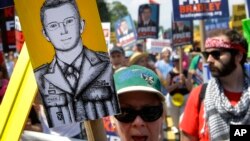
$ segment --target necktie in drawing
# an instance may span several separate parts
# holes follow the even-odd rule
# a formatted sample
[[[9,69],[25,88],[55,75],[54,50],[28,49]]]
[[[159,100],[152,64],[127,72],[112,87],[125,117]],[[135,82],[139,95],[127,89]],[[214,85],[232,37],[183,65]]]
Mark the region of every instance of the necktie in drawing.
[[[78,72],[71,66],[69,66],[66,72],[66,77],[69,83],[73,89],[75,89],[77,84],[77,80],[79,76]]]

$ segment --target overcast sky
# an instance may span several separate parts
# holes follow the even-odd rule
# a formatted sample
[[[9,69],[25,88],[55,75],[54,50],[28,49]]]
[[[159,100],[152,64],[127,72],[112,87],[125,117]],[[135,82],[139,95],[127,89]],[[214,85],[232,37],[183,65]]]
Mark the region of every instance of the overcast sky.
[[[172,0],[156,0],[159,4],[160,2],[160,25],[164,27],[166,29],[171,27],[171,22],[172,4]],[[138,9],[141,4],[144,4],[149,2],[149,0],[104,0],[107,2],[112,3],[114,1],[119,1],[126,6],[127,6],[128,10],[128,11],[131,15],[133,20],[137,20],[138,18]],[[227,0],[229,1],[229,6],[230,14],[231,16],[232,6],[234,4],[240,4],[245,3],[245,0]]]

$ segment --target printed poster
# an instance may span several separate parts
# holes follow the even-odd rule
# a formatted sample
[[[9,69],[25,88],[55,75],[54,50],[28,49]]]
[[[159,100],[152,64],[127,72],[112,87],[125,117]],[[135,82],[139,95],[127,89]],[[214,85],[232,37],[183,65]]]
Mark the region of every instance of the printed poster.
[[[104,35],[107,48],[109,48],[110,44],[110,38],[111,34],[110,29],[111,31],[111,26],[110,22],[106,22],[102,23],[103,35],[104,33]]]
[[[243,32],[242,29],[243,31],[242,26],[242,20],[245,19],[246,19],[246,15],[245,4],[236,4],[238,5],[233,5],[233,10],[232,14],[233,12],[232,19],[232,29],[234,29],[241,33]]]
[[[77,122],[81,122],[85,120],[93,120],[119,113],[119,107],[114,87],[112,73],[112,67],[107,53],[107,49],[95,0],[82,1],[82,0],[25,0],[16,0],[15,3],[24,34],[35,75],[39,89],[46,112],[48,123],[50,127],[61,126]]]
[[[22,31],[21,24],[20,23],[19,18],[16,14],[15,16],[15,32],[16,44],[16,48],[18,51],[19,52],[20,52],[24,43],[25,39]]]
[[[221,29],[229,29],[229,18],[212,18],[214,19],[209,19],[205,20],[205,29],[207,35],[208,31],[216,30]]]
[[[119,46],[125,47],[131,45],[136,42],[137,38],[137,36],[134,24],[130,15],[128,15],[124,17],[120,19],[119,19],[114,23],[116,36],[117,42],[117,43],[121,45]]]
[[[193,40],[193,22],[191,21],[173,21],[172,24],[172,43],[174,47],[179,46],[191,44]]]
[[[163,39],[165,40],[161,39],[162,40],[154,39],[148,39],[146,40],[146,44],[147,52],[150,53],[154,54],[157,53],[161,53],[163,48],[166,47],[170,47],[171,49],[171,40],[169,39]]]
[[[7,53],[8,52],[17,50],[16,49],[15,32],[15,24],[14,17],[15,15],[14,10],[14,6],[7,6],[9,7],[0,8],[0,24],[2,43],[3,51]]]
[[[138,24],[137,31],[138,37],[139,39],[152,38],[158,38],[159,24],[159,4],[144,4],[139,7],[138,18]]]
[[[174,16],[174,20],[177,21],[190,20],[199,19],[216,18],[229,17],[229,11],[228,4],[228,0],[172,0]]]

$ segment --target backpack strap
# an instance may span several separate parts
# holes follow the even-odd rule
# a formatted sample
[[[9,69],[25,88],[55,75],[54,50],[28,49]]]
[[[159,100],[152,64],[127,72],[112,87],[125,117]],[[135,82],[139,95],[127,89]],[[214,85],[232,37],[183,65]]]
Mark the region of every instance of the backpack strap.
[[[200,87],[202,87],[199,95],[199,98],[198,109],[199,107],[198,111],[200,111],[201,106],[201,102],[204,100],[207,86],[209,84],[205,83]]]

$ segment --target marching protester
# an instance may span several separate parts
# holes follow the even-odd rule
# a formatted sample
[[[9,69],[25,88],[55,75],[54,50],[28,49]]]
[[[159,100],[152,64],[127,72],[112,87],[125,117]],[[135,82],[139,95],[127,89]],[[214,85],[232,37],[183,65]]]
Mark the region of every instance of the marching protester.
[[[173,66],[171,64],[170,58],[172,51],[173,50],[169,47],[164,47],[162,50],[161,55],[161,59],[155,63],[156,72],[159,77],[161,81],[163,86],[161,91],[164,95],[168,92],[167,91],[165,87],[166,83],[166,79],[168,74],[173,68]]]
[[[152,70],[155,72],[156,72],[154,64],[152,60],[150,60],[149,55],[148,53],[144,52],[136,52],[130,57],[129,61],[128,66],[134,65],[138,65],[143,66]]]
[[[113,68],[113,72],[124,66],[125,66],[125,52],[122,47],[113,47],[110,51],[110,58]]]
[[[170,71],[167,77],[166,82],[167,80],[166,87],[167,91],[169,92],[167,95],[167,103],[169,114],[172,118],[174,124],[173,125],[172,130],[174,133],[178,133],[179,131],[178,132],[179,119],[184,110],[186,101],[187,101],[189,92],[191,90],[192,86],[191,81],[187,78],[188,74],[187,70],[184,70],[181,72],[179,64],[179,59],[180,59],[178,55],[174,55],[172,61],[173,61],[173,65],[174,67],[172,71]]]
[[[229,140],[230,136],[229,133],[230,125],[250,125],[250,107],[249,84],[249,78],[245,75],[244,68],[244,64],[246,61],[248,45],[245,39],[235,30],[223,29],[225,30],[217,30],[210,33],[205,43],[205,51],[203,54],[209,66],[213,78],[209,80],[207,84],[201,85],[193,89],[189,96],[180,126],[182,132],[181,137],[181,141],[189,141],[200,140],[204,141],[213,140],[211,141],[220,140]]]
[[[121,70],[114,74],[114,79],[119,101],[120,100],[121,114],[115,116],[111,118],[112,125],[120,137],[122,141],[138,140],[159,141],[163,141],[163,125],[165,118],[166,113],[165,108],[165,99],[161,91],[161,84],[159,79],[157,75],[151,70],[141,66],[135,65],[131,66]]]

